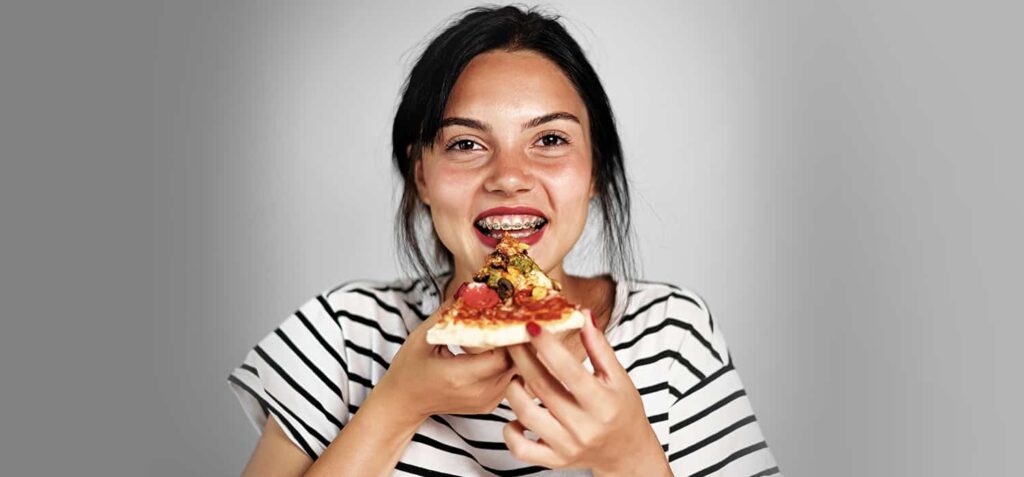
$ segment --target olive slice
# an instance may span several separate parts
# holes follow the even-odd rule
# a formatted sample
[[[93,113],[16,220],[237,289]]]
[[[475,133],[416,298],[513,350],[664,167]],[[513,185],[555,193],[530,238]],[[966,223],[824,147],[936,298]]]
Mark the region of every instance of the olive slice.
[[[506,278],[503,277],[498,280],[496,290],[499,296],[503,301],[510,297],[514,294],[514,287],[512,283]]]

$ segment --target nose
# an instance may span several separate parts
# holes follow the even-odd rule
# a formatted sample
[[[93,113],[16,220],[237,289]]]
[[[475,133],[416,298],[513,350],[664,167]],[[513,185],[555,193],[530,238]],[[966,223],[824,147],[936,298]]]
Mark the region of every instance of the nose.
[[[491,170],[484,185],[487,192],[499,192],[510,195],[531,190],[535,184],[535,179],[531,170],[528,157],[520,152],[510,151],[496,153],[492,158],[490,166]]]

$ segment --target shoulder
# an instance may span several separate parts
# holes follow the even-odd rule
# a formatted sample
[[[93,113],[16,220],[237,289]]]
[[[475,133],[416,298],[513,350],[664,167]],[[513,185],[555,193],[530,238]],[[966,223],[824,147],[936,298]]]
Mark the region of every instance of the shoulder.
[[[700,378],[728,363],[729,357],[725,341],[712,316],[711,311],[703,297],[692,289],[670,283],[646,280],[631,280],[628,284],[627,300],[609,337],[617,351],[621,351],[626,361],[649,357],[650,362],[661,360],[679,365]]]
[[[415,324],[419,317],[417,306],[425,289],[420,279],[400,279],[391,281],[365,280],[349,281],[326,288],[307,298],[274,329],[256,344],[254,351],[258,354],[274,355],[269,350],[280,350],[284,353],[304,354],[311,350],[322,351],[335,355],[351,340],[362,342],[391,338],[400,342],[406,334],[407,324]],[[361,333],[359,328],[367,328],[371,333]]]
[[[626,282],[625,304],[622,310],[622,316],[617,320],[619,324],[623,324],[638,320],[657,324],[663,322],[667,317],[685,321],[694,326],[700,325],[707,326],[709,330],[714,327],[708,305],[702,296],[691,289],[664,282],[637,279]]]
[[[415,278],[406,278],[390,281],[368,280],[356,280],[343,283],[322,292],[313,299],[320,302],[331,313],[337,316],[349,317],[353,315],[373,319],[398,319],[409,324],[414,324],[424,320],[430,314],[423,310],[429,306],[435,293],[427,280]]]
[[[363,318],[370,320],[376,320],[385,315],[392,315],[400,318],[410,314],[413,318],[418,318],[420,314],[410,311],[422,302],[424,293],[430,293],[423,280],[408,278],[389,281],[365,279],[353,280],[330,286],[306,297],[293,312],[286,316],[280,327],[288,327],[300,324],[310,328],[321,329],[325,327],[332,328],[349,320]]]

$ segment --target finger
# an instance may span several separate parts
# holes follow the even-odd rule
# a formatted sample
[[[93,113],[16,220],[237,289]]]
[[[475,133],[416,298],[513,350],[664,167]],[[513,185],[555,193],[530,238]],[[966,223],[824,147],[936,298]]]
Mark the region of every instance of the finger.
[[[478,379],[482,379],[500,374],[510,369],[512,365],[512,361],[507,352],[504,348],[496,348],[485,352],[473,355],[469,354],[456,355],[449,359],[449,363],[453,366],[458,368],[458,372],[463,373],[471,377]]]
[[[559,468],[567,463],[546,443],[534,442],[525,435],[525,427],[516,419],[506,424],[503,429],[503,436],[506,444],[513,457],[525,462],[550,468]]]
[[[432,325],[437,323],[441,319],[443,315],[443,311],[445,310],[453,304],[453,299],[448,299],[441,303],[438,307],[431,315],[426,318],[422,324],[428,324]]]
[[[536,334],[531,333],[531,343],[536,350],[538,358],[552,375],[565,385],[570,393],[580,399],[594,391],[597,383],[592,376],[558,338],[535,323],[531,322],[526,325],[528,330],[532,328]]]
[[[572,441],[570,433],[565,428],[549,411],[536,404],[528,395],[519,379],[513,379],[506,390],[506,397],[519,422],[528,429],[542,438],[557,452],[562,455],[570,455],[568,446]]]
[[[594,368],[596,376],[612,379],[618,379],[628,375],[618,360],[612,347],[608,342],[603,332],[596,327],[590,310],[586,310],[588,317],[581,332],[581,340]]]
[[[513,362],[513,366],[517,369],[535,396],[546,402],[553,401],[557,398],[574,403],[575,399],[568,391],[544,366],[534,352],[528,345],[523,344],[508,347],[508,352]]]
[[[558,420],[568,426],[582,417],[582,413],[574,396],[555,378],[548,371],[540,361],[536,355],[526,344],[507,347],[515,366],[534,395],[542,401]]]
[[[446,345],[437,345],[434,349],[439,355],[445,358],[450,358],[455,356],[451,351]]]
[[[506,389],[518,372],[518,371],[514,366],[509,369],[498,376],[495,381],[495,385],[503,389]]]

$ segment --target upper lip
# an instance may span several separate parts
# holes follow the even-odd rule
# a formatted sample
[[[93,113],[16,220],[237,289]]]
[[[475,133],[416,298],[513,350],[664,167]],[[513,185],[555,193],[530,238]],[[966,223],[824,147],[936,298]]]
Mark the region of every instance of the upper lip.
[[[518,206],[514,207],[497,207],[485,210],[474,219],[474,223],[486,217],[497,215],[532,215],[540,217],[547,220],[547,216],[538,210],[534,208],[522,206]]]

